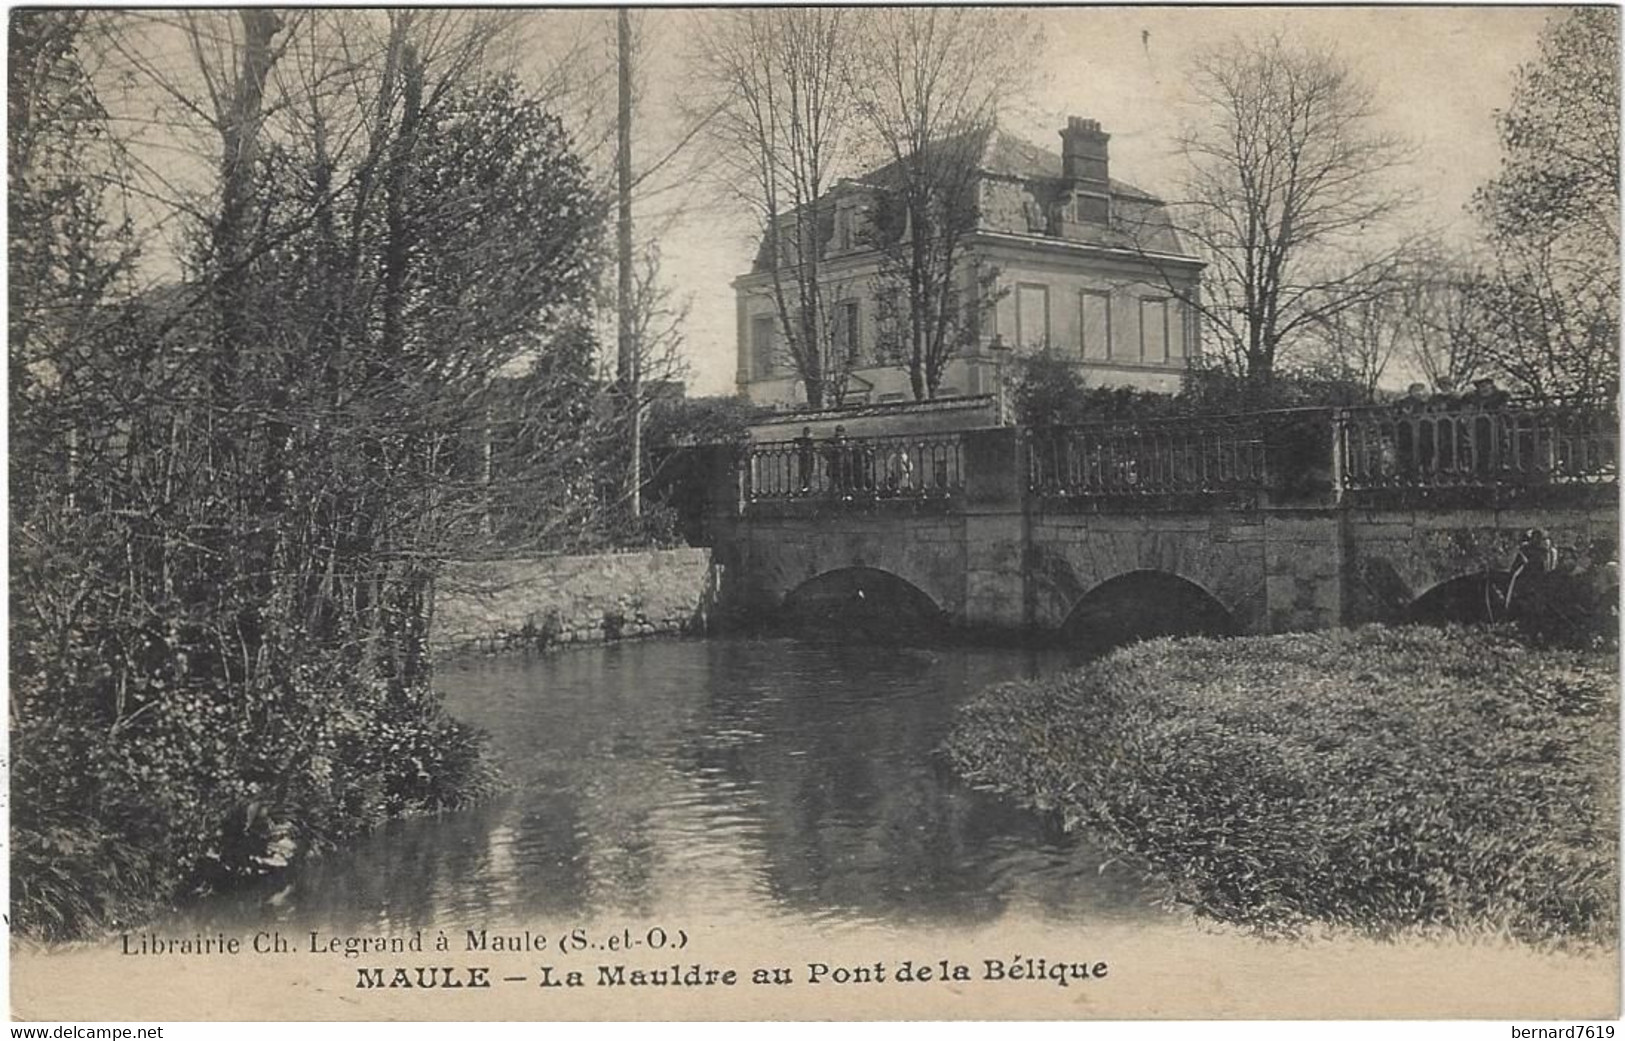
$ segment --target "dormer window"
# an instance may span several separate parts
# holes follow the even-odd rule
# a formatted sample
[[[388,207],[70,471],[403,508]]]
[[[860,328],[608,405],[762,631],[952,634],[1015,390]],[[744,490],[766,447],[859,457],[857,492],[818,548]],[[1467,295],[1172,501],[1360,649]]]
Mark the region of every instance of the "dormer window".
[[[786,269],[796,267],[800,260],[800,254],[796,247],[797,224],[793,217],[777,219],[774,232],[777,248],[777,266]]]
[[[837,199],[834,217],[833,251],[842,254],[852,252],[861,248],[861,232],[863,217],[862,199],[849,195]]]
[[[1053,234],[1053,222],[1043,206],[1035,199],[1030,196],[1022,200],[1023,213],[1026,221],[1027,230],[1034,233]]]

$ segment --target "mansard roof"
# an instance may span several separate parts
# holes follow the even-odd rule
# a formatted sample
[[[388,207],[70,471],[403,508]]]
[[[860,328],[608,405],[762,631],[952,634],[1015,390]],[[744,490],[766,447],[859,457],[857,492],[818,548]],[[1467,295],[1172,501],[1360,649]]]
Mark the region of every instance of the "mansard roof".
[[[1065,238],[1022,229],[1002,228],[984,212],[980,230],[1015,234],[1055,241],[1076,241],[1108,248],[1131,250],[1138,249],[1174,256],[1188,255],[1160,197],[1118,178],[1109,178],[1108,183],[1113,205],[1113,225],[1089,227]],[[1070,183],[1063,175],[1062,156],[993,126],[932,142],[927,150],[971,149],[978,157],[979,177],[1023,184],[1030,188],[1035,196],[1046,198],[1057,195]],[[899,161],[892,161],[849,180],[843,179],[820,200],[829,203],[843,194],[880,190],[900,179]],[[819,242],[828,243],[834,236],[834,207],[822,207],[818,215]],[[772,266],[766,236],[762,237],[752,267],[753,274],[767,271]]]

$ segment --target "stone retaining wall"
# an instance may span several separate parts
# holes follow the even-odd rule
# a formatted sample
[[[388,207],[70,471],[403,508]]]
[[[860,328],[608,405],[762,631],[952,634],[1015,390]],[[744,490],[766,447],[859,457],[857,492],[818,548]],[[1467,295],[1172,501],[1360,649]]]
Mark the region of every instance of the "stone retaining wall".
[[[441,651],[533,649],[564,643],[597,642],[637,636],[703,630],[708,622],[713,594],[711,555],[708,549],[682,549],[455,563],[447,564],[437,584],[431,644]]]

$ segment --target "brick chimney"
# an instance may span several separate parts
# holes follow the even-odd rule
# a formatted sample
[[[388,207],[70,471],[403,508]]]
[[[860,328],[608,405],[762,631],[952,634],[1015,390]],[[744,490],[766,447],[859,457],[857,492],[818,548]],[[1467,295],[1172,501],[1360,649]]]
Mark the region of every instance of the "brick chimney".
[[[1110,135],[1102,131],[1097,120],[1073,116],[1068,119],[1067,125],[1060,133],[1062,141],[1063,177],[1076,182],[1085,182],[1078,187],[1106,192],[1109,182],[1109,168],[1108,145]]]

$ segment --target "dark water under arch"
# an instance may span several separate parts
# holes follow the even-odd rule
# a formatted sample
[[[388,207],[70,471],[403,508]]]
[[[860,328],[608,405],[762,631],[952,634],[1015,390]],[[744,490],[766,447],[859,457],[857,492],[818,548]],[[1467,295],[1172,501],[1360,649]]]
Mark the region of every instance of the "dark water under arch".
[[[787,595],[775,621],[783,630],[800,634],[862,642],[920,642],[942,637],[948,629],[942,609],[920,588],[891,572],[869,567],[851,567],[824,572],[800,584]]]
[[[1078,654],[1096,654],[1136,640],[1177,635],[1235,636],[1238,627],[1230,612],[1216,598],[1194,582],[1166,572],[1140,569],[1113,577],[1086,593],[1075,605],[1058,631],[1058,641]]]

